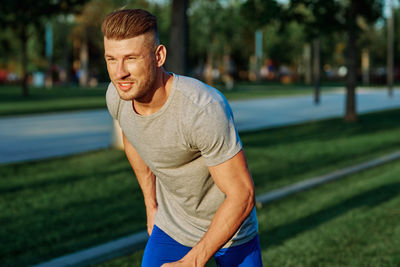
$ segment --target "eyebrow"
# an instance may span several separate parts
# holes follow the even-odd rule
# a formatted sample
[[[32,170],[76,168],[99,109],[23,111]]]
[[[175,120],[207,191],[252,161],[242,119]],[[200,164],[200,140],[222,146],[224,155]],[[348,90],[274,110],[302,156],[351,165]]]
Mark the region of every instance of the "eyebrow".
[[[104,57],[115,57],[113,56],[108,54],[104,54]]]
[[[123,59],[124,58],[132,56],[136,57],[143,56],[143,54],[137,53],[131,52],[133,53],[129,53],[125,55],[123,55]],[[115,56],[108,54],[104,54],[104,57],[108,57],[115,58]]]

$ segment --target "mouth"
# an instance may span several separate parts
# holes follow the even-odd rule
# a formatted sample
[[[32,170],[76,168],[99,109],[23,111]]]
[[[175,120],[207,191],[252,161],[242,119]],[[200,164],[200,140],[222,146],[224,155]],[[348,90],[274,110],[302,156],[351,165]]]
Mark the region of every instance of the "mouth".
[[[131,89],[134,83],[132,82],[128,82],[124,81],[122,82],[117,82],[118,87],[123,91],[127,91]]]

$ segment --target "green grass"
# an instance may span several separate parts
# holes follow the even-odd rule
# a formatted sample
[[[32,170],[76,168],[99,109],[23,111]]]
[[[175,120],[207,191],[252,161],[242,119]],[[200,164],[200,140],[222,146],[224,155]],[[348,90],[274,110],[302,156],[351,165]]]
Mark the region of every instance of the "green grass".
[[[325,174],[347,166],[351,164],[356,164],[400,149],[400,110],[395,110],[368,114],[360,116],[357,124],[346,123],[341,119],[332,119],[291,126],[251,132],[240,134],[245,146],[245,150],[258,193],[268,191],[314,176]]]
[[[9,115],[16,115],[37,113],[58,112],[62,111],[79,110],[105,108],[106,104],[105,100],[106,84],[105,86],[94,88],[64,87],[55,87],[51,89],[37,88],[30,88],[30,96],[26,97],[22,97],[22,89],[17,86],[0,86],[0,116]]]
[[[263,207],[259,212],[259,216],[261,243],[263,250],[263,261],[273,263],[274,266],[400,266],[400,160],[392,163],[348,177],[343,180],[321,186],[310,191],[301,193]]]
[[[37,263],[108,241],[145,229],[145,215],[141,192],[123,152],[114,150],[103,150],[69,157],[24,163],[0,165],[0,252],[1,264],[15,266],[23,266]],[[256,193],[260,194],[319,174],[323,174],[400,149],[400,110],[393,110],[360,116],[359,124],[348,124],[339,119],[316,122],[293,126],[242,133],[241,136],[256,186]],[[296,211],[290,211],[289,206],[281,209],[282,217],[287,216],[286,223],[302,218],[297,216],[308,216],[300,210],[324,204],[326,200],[318,200],[313,204],[304,204],[300,201],[291,203]],[[273,215],[263,215],[264,208],[259,212],[261,232],[270,235],[275,231],[262,228],[282,225],[273,222]],[[303,224],[306,225],[322,216],[328,216],[324,213],[318,213]],[[266,207],[268,212],[282,202],[277,202]],[[277,228],[284,237],[287,228]],[[278,243],[274,241],[267,250],[268,253]],[[352,190],[353,186],[349,184],[342,190]],[[283,265],[297,265],[294,261]],[[354,192],[363,193],[354,186]],[[383,190],[373,191],[382,195]],[[284,243],[292,238],[287,237]],[[304,229],[301,234],[308,233]],[[331,213],[337,212],[332,208]],[[399,177],[398,172],[394,178]],[[335,201],[335,196],[330,197]]]
[[[400,266],[400,160],[392,163],[339,180],[271,203],[258,210],[260,241],[264,266]],[[143,251],[138,251],[128,256],[120,258],[98,265],[102,267],[140,266],[140,261]],[[212,259],[207,266],[216,266]]]
[[[223,94],[225,95],[228,100],[239,100],[259,98],[266,98],[287,96],[310,95],[314,94],[314,89],[312,86],[302,85],[294,85],[290,84],[286,85],[278,84],[266,84],[244,83],[239,83],[231,90],[225,90],[224,86],[216,85],[216,88],[220,89]],[[336,89],[336,87],[322,87],[321,90],[322,93],[331,91]]]

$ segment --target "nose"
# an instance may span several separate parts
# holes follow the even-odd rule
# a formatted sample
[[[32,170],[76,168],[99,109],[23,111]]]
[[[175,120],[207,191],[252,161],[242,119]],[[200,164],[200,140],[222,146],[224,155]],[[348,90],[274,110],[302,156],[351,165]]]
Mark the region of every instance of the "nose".
[[[130,75],[129,74],[129,73],[124,63],[124,61],[120,61],[117,65],[116,75],[118,79],[122,79]]]

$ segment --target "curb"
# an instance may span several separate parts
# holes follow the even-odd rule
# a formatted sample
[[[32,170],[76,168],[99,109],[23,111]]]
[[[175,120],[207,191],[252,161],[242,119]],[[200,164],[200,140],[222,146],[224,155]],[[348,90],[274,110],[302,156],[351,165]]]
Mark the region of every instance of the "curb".
[[[312,188],[321,184],[336,180],[345,176],[366,170],[395,160],[400,159],[400,150],[391,154],[380,157],[357,165],[333,172],[333,173],[313,178],[303,181],[284,187],[280,189],[274,190],[262,195],[256,197],[256,204],[259,209],[263,205],[292,194]]]
[[[143,231],[110,242],[87,249],[63,256],[54,259],[47,262],[32,266],[33,267],[52,267],[83,266],[87,266],[101,263],[114,258],[123,256],[131,253],[143,247],[148,238],[147,231]]]
[[[32,266],[33,267],[56,267],[87,266],[97,264],[118,257],[127,255],[141,248],[143,248],[149,236],[145,230],[101,245],[56,258],[47,262]],[[269,192],[256,197],[256,206],[260,209],[263,205],[295,193],[306,190],[319,185],[342,178],[349,175],[390,162],[395,160],[400,159],[400,150],[391,154],[377,158],[373,160],[340,170],[326,175],[320,176],[303,181],[275,190]]]

